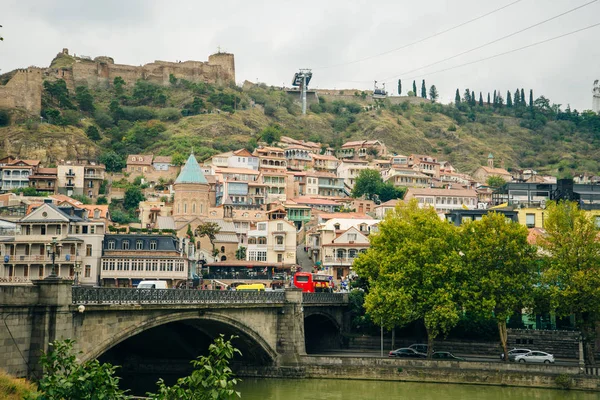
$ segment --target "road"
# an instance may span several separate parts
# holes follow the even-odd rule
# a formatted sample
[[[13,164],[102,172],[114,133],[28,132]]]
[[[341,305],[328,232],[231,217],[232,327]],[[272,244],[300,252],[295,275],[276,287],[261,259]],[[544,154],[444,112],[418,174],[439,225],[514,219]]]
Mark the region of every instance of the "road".
[[[369,350],[365,351],[353,350],[335,350],[333,351],[322,352],[318,354],[309,354],[316,356],[330,356],[353,357],[381,357],[380,351],[375,351]],[[455,356],[463,358],[467,361],[478,362],[494,362],[498,363],[501,362],[499,353],[497,357],[482,355],[474,355],[455,353]],[[578,366],[578,359],[556,359],[555,365],[570,366]],[[387,357],[390,350],[384,349],[384,357]]]

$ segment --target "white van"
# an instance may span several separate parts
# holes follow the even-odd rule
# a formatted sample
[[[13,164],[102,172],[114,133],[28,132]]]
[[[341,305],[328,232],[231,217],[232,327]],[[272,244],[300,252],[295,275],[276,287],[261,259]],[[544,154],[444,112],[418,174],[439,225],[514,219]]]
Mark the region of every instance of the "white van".
[[[137,288],[144,289],[168,289],[167,282],[165,281],[155,280],[157,281],[153,281],[147,280],[149,281],[142,281],[138,284]]]

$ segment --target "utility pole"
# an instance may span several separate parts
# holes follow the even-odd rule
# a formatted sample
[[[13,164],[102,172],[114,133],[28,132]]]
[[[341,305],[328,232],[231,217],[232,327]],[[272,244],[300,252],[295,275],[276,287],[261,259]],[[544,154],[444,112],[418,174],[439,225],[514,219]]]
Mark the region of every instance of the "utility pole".
[[[305,115],[306,113],[306,102],[307,104],[306,95],[308,85],[312,77],[311,69],[300,69],[298,73],[295,74],[293,79],[292,86],[300,87],[301,92],[302,114]]]

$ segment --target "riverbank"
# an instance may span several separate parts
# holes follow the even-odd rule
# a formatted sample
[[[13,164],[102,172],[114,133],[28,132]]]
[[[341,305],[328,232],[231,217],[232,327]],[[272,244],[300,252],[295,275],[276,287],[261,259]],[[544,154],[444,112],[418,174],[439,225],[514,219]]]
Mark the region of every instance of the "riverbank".
[[[240,376],[253,377],[334,379],[442,383],[543,388],[583,390],[588,391],[600,391],[600,376],[581,374],[579,367],[506,363],[471,362],[422,360],[351,357],[303,356],[297,366],[279,367],[256,367],[242,366],[236,369],[236,373]],[[597,369],[593,372],[598,373]]]

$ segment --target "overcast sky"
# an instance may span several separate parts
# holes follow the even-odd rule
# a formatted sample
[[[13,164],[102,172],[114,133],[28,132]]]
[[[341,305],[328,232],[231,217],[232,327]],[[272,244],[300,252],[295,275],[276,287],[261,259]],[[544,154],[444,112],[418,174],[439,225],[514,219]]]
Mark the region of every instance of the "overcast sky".
[[[453,101],[456,88],[488,92],[498,88],[504,95],[517,87],[532,88],[536,97],[543,94],[553,102],[581,110],[591,108],[593,80],[600,79],[600,26],[507,55],[443,72],[437,71],[501,53],[592,25],[600,22],[600,0],[571,13],[483,48],[427,68],[420,68],[479,46],[587,3],[592,0],[523,0],[469,24],[412,46],[360,62],[351,62],[395,49],[435,34],[509,4],[516,0],[485,1],[477,0],[377,1],[331,0],[327,1],[247,0],[194,1],[190,0],[107,0],[97,1],[63,0],[46,1],[3,0],[0,4],[0,35],[5,38],[0,44],[0,73],[31,65],[45,67],[64,46],[72,53],[93,56],[106,55],[113,57],[117,63],[139,65],[158,60],[206,60],[218,47],[235,55],[237,82],[248,80],[289,86],[293,75],[299,68],[313,68],[312,88],[346,88],[373,89],[373,80],[388,80],[387,91],[397,92],[397,79],[402,77],[404,94],[411,88],[413,79],[436,85],[442,102]]]

